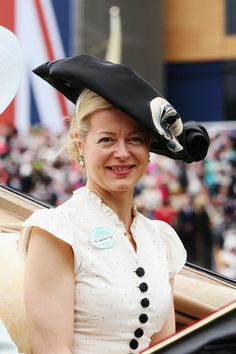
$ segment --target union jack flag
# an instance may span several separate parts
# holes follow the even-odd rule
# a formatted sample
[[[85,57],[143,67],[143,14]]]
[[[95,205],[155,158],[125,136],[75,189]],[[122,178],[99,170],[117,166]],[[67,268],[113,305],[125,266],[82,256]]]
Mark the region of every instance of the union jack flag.
[[[63,118],[69,114],[71,110],[70,104],[65,98],[49,85],[32,73],[32,69],[46,61],[59,59],[63,57],[72,55],[72,42],[73,38],[72,25],[73,0],[0,0],[0,24],[15,33],[21,44],[23,52],[25,67],[19,90],[15,98],[3,114],[0,121],[15,126],[20,133],[25,134],[33,124],[39,124],[51,130],[55,133],[61,133],[64,129],[64,125]]]

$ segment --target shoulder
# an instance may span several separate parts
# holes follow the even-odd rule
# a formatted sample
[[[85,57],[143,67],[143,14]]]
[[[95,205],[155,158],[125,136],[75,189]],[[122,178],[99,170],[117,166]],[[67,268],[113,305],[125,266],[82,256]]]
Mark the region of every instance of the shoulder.
[[[59,206],[54,208],[48,208],[37,210],[28,218],[22,223],[20,234],[17,244],[18,251],[24,260],[28,252],[29,242],[32,236],[33,239],[41,239],[45,245],[53,244],[54,245],[61,246],[65,249],[70,249],[66,246],[68,245],[72,247],[74,254],[75,271],[78,269],[80,262],[79,254],[75,240],[75,230],[79,231],[75,224],[76,216],[83,207],[77,205],[73,197]]]
[[[48,208],[40,209],[36,211],[22,223],[21,228],[20,237],[18,241],[18,248],[25,258],[27,250],[29,239],[31,235],[33,228],[39,228],[50,234],[55,236],[59,239],[67,243],[73,247],[74,245],[74,235],[73,228],[75,227],[76,215],[83,213],[82,211],[84,208],[82,203],[77,203],[76,199],[73,195],[72,197],[62,204],[54,208]]]
[[[161,240],[163,241],[167,249],[171,249],[174,248],[182,250],[184,249],[183,245],[177,233],[173,227],[166,222],[164,221],[158,220],[154,220],[153,223],[154,223],[156,228],[158,229]]]
[[[44,229],[49,232],[52,232],[47,228],[55,228],[60,224],[65,221],[70,213],[71,206],[72,202],[72,198],[69,199],[69,200],[58,206],[54,208],[46,208],[40,209],[32,213],[22,224],[22,228],[30,227],[34,226],[43,228]]]
[[[22,223],[22,227],[38,226],[44,229],[49,232],[54,233],[47,228],[61,228],[64,223],[73,224],[76,220],[75,216],[82,215],[87,212],[86,198],[83,197],[83,193],[74,193],[69,199],[57,207],[40,209],[36,211],[28,218]]]
[[[150,232],[150,237],[152,237],[154,241],[160,240],[164,248],[168,262],[169,274],[170,278],[180,271],[184,265],[186,261],[186,251],[178,235],[172,226],[165,222],[160,220],[151,220],[143,216],[143,220],[149,228],[146,229],[153,232]]]
[[[142,214],[139,214],[143,224],[149,229],[153,229],[151,230],[158,232],[153,234],[155,238],[157,235],[158,234],[161,236],[167,235],[167,237],[174,238],[178,237],[177,233],[176,232],[173,227],[166,222],[161,220],[158,220],[150,219]]]
[[[165,246],[167,254],[169,269],[169,274],[170,278],[172,277],[182,269],[186,261],[187,256],[186,251],[178,235],[172,226],[171,226],[167,223],[163,221],[159,221],[160,232],[160,236]]]

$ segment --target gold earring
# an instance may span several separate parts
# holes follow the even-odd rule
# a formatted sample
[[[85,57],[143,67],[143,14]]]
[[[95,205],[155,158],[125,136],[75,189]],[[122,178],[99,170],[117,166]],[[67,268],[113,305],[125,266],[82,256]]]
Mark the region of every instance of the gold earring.
[[[79,164],[83,169],[85,167],[85,163],[83,155],[80,155],[79,158]]]

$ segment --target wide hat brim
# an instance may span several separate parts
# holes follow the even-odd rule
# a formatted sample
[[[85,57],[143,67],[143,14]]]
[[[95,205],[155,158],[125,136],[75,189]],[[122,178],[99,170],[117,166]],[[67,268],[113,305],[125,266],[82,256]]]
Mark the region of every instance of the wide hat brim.
[[[82,91],[87,88],[95,92],[111,103],[115,107],[124,112],[137,121],[145,126],[151,133],[152,139],[150,151],[155,153],[164,155],[174,159],[182,160],[188,163],[201,160],[206,156],[209,145],[209,137],[205,128],[201,125],[195,122],[189,122],[183,123],[180,117],[176,111],[164,97],[134,71],[127,66],[122,64],[115,64],[94,56],[88,55],[80,55],[51,62],[47,62],[34,69],[33,72],[42,78],[59,91],[68,99],[75,104]]]

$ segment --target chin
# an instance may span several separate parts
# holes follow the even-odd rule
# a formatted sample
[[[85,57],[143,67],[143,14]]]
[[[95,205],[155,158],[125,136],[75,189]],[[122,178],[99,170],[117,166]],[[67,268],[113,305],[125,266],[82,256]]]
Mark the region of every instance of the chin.
[[[129,192],[134,189],[134,186],[129,183],[130,184],[127,183],[123,184],[115,184],[111,185],[111,183],[108,188],[110,189],[110,191],[115,193],[116,192]]]

